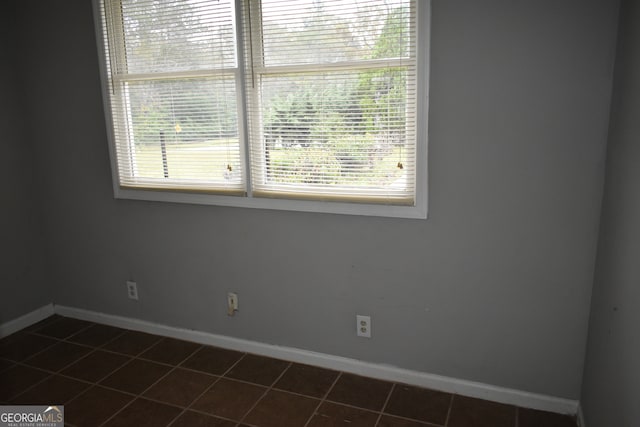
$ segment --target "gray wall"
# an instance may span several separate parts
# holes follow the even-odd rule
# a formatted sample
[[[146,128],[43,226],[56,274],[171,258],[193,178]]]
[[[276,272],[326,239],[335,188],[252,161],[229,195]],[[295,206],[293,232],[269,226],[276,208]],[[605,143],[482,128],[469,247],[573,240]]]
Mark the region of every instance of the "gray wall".
[[[33,151],[27,133],[20,67],[19,41],[14,6],[7,3],[0,14],[0,195],[0,296],[0,325],[52,302],[49,284],[45,282],[43,255],[43,240],[37,195],[39,191],[34,180]]]
[[[640,408],[637,401],[640,391],[640,271],[638,256],[640,252],[640,31],[637,24],[640,20],[640,4],[636,1],[624,1],[621,16],[621,22],[608,152],[606,182],[589,333],[589,340],[582,395],[582,402],[588,427],[636,427],[640,419]]]
[[[600,207],[618,4],[609,0],[526,1],[498,0],[434,0],[433,5],[430,116],[430,216],[427,221],[345,216],[113,200],[91,9],[88,0],[54,2],[33,0],[21,3],[33,32],[28,40],[29,106],[39,125],[33,131],[40,163],[43,202],[50,238],[56,303],[253,340],[394,365],[406,368],[569,398],[579,398]],[[355,338],[355,313],[372,315],[373,339]],[[241,312],[232,319],[225,315],[225,294],[229,289],[239,293]],[[139,282],[140,302],[127,301],[124,282],[129,278]]]

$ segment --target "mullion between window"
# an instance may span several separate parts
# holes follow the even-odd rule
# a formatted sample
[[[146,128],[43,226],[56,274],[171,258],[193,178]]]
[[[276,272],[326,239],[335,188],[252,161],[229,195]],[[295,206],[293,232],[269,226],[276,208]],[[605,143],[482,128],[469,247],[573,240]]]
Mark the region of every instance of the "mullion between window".
[[[261,0],[237,0],[243,3],[243,9],[238,11],[239,20],[244,28],[242,34],[242,42],[244,50],[242,57],[246,62],[244,68],[245,75],[244,79],[245,83],[243,100],[247,135],[245,143],[245,147],[247,154],[247,167],[251,181],[247,183],[249,190],[248,194],[252,196],[257,181],[263,181],[265,176],[266,156],[264,141],[262,135],[259,111],[261,103],[260,98],[260,80],[257,71],[263,67],[263,41]],[[255,163],[263,165],[258,174],[254,174],[252,167]]]

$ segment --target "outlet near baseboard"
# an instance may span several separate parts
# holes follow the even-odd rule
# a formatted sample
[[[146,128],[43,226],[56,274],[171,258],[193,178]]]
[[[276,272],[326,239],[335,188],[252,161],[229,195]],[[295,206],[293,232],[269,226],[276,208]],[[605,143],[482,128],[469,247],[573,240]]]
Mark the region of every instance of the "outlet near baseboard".
[[[357,324],[357,336],[362,337],[371,338],[371,316],[358,315],[356,316]]]
[[[128,297],[129,299],[138,300],[138,294],[137,283],[132,281],[128,281],[126,282]]]

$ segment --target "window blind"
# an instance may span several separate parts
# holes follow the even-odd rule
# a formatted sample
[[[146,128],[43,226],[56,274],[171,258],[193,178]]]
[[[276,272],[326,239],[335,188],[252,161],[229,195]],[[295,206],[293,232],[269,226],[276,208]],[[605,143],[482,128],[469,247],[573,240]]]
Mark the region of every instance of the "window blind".
[[[103,28],[108,65],[109,88],[120,186],[136,188],[217,192],[232,194],[245,194],[243,149],[239,136],[239,116],[238,88],[241,76],[238,66],[234,1],[230,0],[155,1],[151,0],[104,0],[101,11],[107,24]]]
[[[415,202],[416,146],[416,4],[408,0],[367,1],[327,0],[300,1],[264,0],[260,2],[249,2],[244,21],[249,23],[245,47],[247,71],[249,135],[254,196],[331,200],[341,200],[410,205]]]
[[[94,0],[99,5],[112,136],[111,146],[117,175],[118,189],[199,192],[243,196],[257,200],[268,198],[366,203],[417,207],[417,175],[426,164],[418,159],[418,81],[417,39],[418,1],[407,0]]]

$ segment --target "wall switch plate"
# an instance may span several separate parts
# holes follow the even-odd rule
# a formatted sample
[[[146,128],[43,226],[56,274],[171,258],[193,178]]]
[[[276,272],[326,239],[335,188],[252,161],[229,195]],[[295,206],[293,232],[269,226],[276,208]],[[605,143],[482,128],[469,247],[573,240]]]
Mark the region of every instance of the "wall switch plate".
[[[228,313],[226,313],[230,316],[233,316],[238,309],[238,298],[237,294],[232,292],[228,292],[227,297],[227,305]]]
[[[371,316],[358,315],[356,316],[357,326],[357,336],[362,337],[371,338]]]
[[[138,296],[137,283],[132,281],[128,281],[126,282],[128,297],[129,299],[138,300]]]

